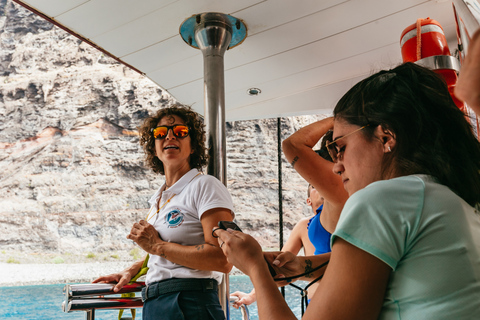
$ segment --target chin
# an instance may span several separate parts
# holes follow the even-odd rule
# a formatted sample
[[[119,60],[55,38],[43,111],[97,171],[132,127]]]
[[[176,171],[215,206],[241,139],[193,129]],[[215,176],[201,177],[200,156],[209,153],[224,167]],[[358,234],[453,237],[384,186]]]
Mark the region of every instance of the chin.
[[[352,195],[359,190],[358,188],[346,187],[345,188],[345,189],[350,197]]]

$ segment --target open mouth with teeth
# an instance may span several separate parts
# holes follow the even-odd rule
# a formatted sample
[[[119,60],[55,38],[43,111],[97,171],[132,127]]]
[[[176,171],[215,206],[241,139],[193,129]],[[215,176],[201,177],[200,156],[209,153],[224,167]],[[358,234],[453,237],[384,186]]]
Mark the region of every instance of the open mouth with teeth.
[[[164,146],[164,150],[173,149],[179,149],[178,146],[173,145],[169,145],[165,147]]]

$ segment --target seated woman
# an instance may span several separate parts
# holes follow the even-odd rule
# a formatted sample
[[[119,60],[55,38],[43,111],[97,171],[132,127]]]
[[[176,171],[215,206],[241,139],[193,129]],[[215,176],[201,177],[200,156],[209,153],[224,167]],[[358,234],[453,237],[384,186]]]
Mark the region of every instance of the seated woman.
[[[303,245],[305,249],[305,256],[322,254],[323,259],[328,259],[330,251],[330,238],[338,221],[341,211],[348,196],[338,175],[334,174],[332,170],[334,165],[326,147],[326,141],[332,137],[333,118],[326,118],[302,128],[283,141],[282,148],[287,159],[301,176],[309,182],[307,203],[312,204],[312,210],[317,214],[308,221],[302,220],[295,226],[287,242],[281,250],[296,255]],[[253,289],[248,295],[240,292],[235,292],[231,295],[241,298],[233,305],[236,309],[242,304],[248,305],[256,301],[256,293]],[[307,275],[304,280],[311,282],[307,287],[308,297],[307,304],[314,295],[319,283]],[[321,148],[315,152],[313,148],[321,138]],[[294,241],[300,238],[301,233],[305,241]],[[321,201],[311,201],[320,197]],[[278,283],[283,285],[286,283]]]
[[[159,110],[157,114],[145,120],[140,130],[140,142],[146,152],[146,161],[154,172],[165,175],[165,182],[150,200],[151,208],[146,219],[134,224],[127,238],[133,240],[150,255],[148,263],[149,270],[146,276],[147,290],[142,291],[142,297],[146,299],[143,309],[143,319],[225,319],[224,313],[219,302],[217,287],[223,273],[229,272],[233,266],[226,259],[216,240],[212,235],[212,229],[220,220],[233,220],[233,207],[232,200],[225,186],[216,178],[202,174],[201,170],[207,161],[204,126],[199,116],[188,107],[176,105]],[[138,273],[144,261],[143,259],[122,272],[98,278],[92,282],[117,282],[113,291],[117,292]]]
[[[480,172],[480,146],[463,114],[453,103],[445,83],[434,72],[408,62],[389,71],[381,71],[355,85],[339,102],[335,108],[334,140],[328,144],[335,163],[333,171],[340,176],[349,195],[332,238],[331,258],[323,279],[303,319],[470,319],[480,312]],[[257,293],[260,319],[295,319],[279,292],[267,269],[260,246],[252,237],[239,232],[218,230],[217,234],[229,261],[250,276]],[[276,271],[288,276],[304,271],[306,264],[298,257],[284,259],[283,254],[274,255],[266,258],[282,268]],[[310,257],[310,268],[316,265],[315,257]]]

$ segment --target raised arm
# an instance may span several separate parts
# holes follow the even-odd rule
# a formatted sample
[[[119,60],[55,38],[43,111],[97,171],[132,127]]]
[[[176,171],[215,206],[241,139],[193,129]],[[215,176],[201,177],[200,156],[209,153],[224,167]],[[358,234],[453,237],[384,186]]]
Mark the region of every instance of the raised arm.
[[[475,112],[480,117],[480,28],[474,34],[469,44],[468,51],[460,71],[460,75],[456,86],[454,92],[457,97],[468,104]]]
[[[162,240],[153,226],[143,220],[134,224],[131,233],[126,237],[134,241],[148,253],[160,256],[170,261],[190,268],[199,270],[216,271],[226,273],[230,271],[232,266],[226,259],[222,251],[219,247],[217,239],[212,236],[212,229],[217,226],[219,221],[224,220],[232,221],[232,214],[229,209],[221,208],[215,208],[205,212],[201,218],[201,222],[204,234],[205,243],[193,246],[186,246],[171,242],[167,242]]]
[[[308,236],[304,237],[307,232],[308,223],[311,218],[303,218],[296,224],[291,233],[287,241],[282,248],[281,251],[288,251],[294,254],[297,255],[303,246],[305,250],[305,255],[309,254],[313,254],[315,249],[312,243],[308,240]]]
[[[343,184],[339,176],[334,174],[332,170],[334,164],[324,159],[317,154],[312,149],[315,145],[325,134],[329,130],[333,128],[333,118],[330,117],[316,122],[300,129],[283,141],[282,146],[286,159],[290,162],[296,171],[308,182],[312,185],[333,205],[337,207],[341,210],[348,196],[343,187]]]

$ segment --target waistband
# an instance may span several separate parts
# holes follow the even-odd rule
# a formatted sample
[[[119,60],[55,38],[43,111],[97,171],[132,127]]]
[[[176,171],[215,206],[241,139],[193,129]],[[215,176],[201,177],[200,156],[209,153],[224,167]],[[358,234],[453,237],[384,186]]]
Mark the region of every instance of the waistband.
[[[152,283],[142,288],[142,301],[144,302],[148,299],[155,298],[161,295],[181,291],[218,291],[218,282],[214,279],[190,278],[185,279],[177,278],[168,279],[157,282]]]

